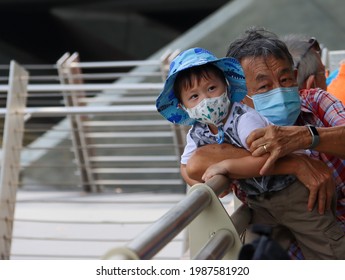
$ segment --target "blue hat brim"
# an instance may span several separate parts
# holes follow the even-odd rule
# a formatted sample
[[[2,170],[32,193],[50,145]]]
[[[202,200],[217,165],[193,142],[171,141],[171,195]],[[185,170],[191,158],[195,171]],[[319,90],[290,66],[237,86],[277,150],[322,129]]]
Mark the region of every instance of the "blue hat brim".
[[[240,64],[235,58],[223,58],[210,61],[201,60],[200,63],[195,63],[191,66],[180,69],[168,77],[166,81],[163,89],[156,101],[156,106],[159,113],[170,122],[181,125],[193,125],[196,121],[189,117],[188,113],[183,109],[179,107],[179,101],[175,95],[173,88],[176,77],[179,72],[188,68],[209,63],[213,64],[223,71],[225,77],[229,83],[228,89],[229,99],[233,102],[240,102],[247,95],[247,91],[244,74]]]

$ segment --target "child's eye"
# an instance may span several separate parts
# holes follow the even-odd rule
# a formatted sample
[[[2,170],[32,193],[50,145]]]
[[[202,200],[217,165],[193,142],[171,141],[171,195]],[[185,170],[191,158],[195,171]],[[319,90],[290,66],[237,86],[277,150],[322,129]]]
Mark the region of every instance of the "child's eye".
[[[190,100],[194,100],[198,98],[198,95],[196,94],[194,94],[190,96],[189,99]]]
[[[210,86],[208,89],[209,92],[211,92],[215,90],[216,88],[216,86]]]

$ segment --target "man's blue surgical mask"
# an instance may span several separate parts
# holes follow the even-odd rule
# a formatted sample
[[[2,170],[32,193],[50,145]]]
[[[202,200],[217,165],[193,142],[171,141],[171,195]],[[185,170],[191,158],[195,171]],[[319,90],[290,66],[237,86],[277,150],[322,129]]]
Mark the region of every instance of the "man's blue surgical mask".
[[[254,106],[256,110],[274,124],[283,126],[292,125],[295,123],[301,111],[301,103],[298,90],[298,87],[288,87],[284,88],[276,88],[267,92],[253,95],[253,96],[246,96],[253,100]]]

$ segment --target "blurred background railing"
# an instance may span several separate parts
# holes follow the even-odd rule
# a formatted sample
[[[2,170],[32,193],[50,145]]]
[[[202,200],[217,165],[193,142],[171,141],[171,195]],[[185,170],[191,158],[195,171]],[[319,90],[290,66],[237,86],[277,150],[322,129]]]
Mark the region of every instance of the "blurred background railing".
[[[8,252],[11,242],[11,229],[14,222],[14,229],[30,226],[30,230],[18,236],[19,243],[14,242],[12,257],[35,257],[35,253],[49,258],[49,253],[37,253],[41,250],[32,250],[32,256],[21,253],[16,244],[32,241],[60,240],[52,232],[50,237],[41,236],[49,229],[42,229],[42,224],[55,228],[57,224],[75,224],[89,222],[72,218],[73,214],[57,218],[58,209],[47,219],[33,216],[15,219],[14,206],[20,204],[38,209],[39,205],[52,203],[66,209],[73,203],[82,204],[83,194],[92,193],[99,196],[95,199],[88,200],[88,204],[101,205],[108,195],[129,193],[170,194],[173,200],[185,194],[186,187],[179,174],[179,162],[180,152],[184,145],[181,135],[185,132],[163,120],[155,109],[154,102],[162,87],[162,79],[166,73],[166,66],[172,53],[168,53],[159,61],[137,61],[98,63],[79,63],[77,54],[66,54],[54,65],[48,69],[55,69],[57,75],[37,76],[31,74],[36,69],[42,69],[48,66],[29,65],[28,85],[23,92],[13,91],[14,100],[21,100],[22,107],[11,112],[3,107],[0,112],[1,120],[13,125],[3,126],[3,135],[10,134],[23,139],[23,146],[13,141],[7,147],[3,137],[2,163],[1,170],[7,173],[12,173],[3,167],[8,166],[8,158],[4,155],[14,152],[18,156],[16,161],[10,164],[17,170],[10,182],[4,182],[0,189],[5,190],[12,189],[11,198],[5,198],[5,207],[10,206],[9,214],[1,217],[10,231],[5,235],[3,250],[7,251],[1,258],[10,258]],[[136,199],[138,204],[167,205],[171,205],[171,199],[160,196],[150,198],[138,195]],[[4,83],[0,87],[4,106],[9,95],[10,86]],[[140,74],[130,72],[137,65],[157,68]],[[141,81],[137,83],[125,83],[120,80],[124,78],[140,77]],[[121,219],[113,222],[119,225],[132,224],[131,218]],[[91,69],[103,69],[104,73],[92,73]],[[21,123],[14,125],[12,119],[19,117]],[[114,200],[119,208],[118,197],[112,197],[107,203]],[[111,73],[111,68],[122,68],[120,75],[117,70]],[[128,76],[125,75],[123,67],[128,67]],[[138,217],[136,224],[143,224]],[[83,66],[89,72],[84,75]],[[15,189],[19,190],[17,201]],[[66,200],[60,198],[65,192]],[[36,234],[33,229],[39,224]],[[61,243],[66,242],[66,237],[61,239]],[[70,197],[67,194],[76,191]],[[80,238],[85,241],[91,238]],[[120,216],[113,216],[115,220]],[[59,257],[53,254],[52,258]],[[17,238],[15,233],[13,239]]]

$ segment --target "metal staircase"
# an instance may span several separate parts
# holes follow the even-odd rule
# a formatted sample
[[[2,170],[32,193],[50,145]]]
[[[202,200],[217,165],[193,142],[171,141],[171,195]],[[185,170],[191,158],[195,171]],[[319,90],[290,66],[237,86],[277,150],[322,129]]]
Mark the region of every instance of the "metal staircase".
[[[66,209],[80,209],[79,203],[83,204],[83,193],[106,195],[110,194],[111,200],[121,209],[119,199],[112,198],[114,194],[133,192],[140,193],[177,193],[184,195],[186,187],[179,174],[179,154],[185,143],[178,143],[185,131],[172,126],[157,113],[154,102],[163,85],[162,80],[166,69],[161,60],[154,61],[81,63],[77,54],[65,54],[55,66],[23,66],[30,74],[29,81],[24,95],[19,91],[9,92],[9,85],[0,85],[0,91],[5,99],[9,93],[16,100],[22,100],[22,109],[13,111],[0,108],[0,115],[12,124],[14,118],[19,120],[15,130],[6,128],[3,135],[25,139],[23,148],[16,142],[3,146],[3,155],[14,152],[18,157],[11,156],[11,168],[4,168],[9,162],[7,157],[2,160],[1,168],[4,180],[1,188],[4,194],[1,199],[0,209],[8,209],[2,217],[4,233],[0,249],[3,259],[14,258],[78,258],[82,256],[56,253],[47,253],[47,247],[42,244],[52,243],[51,248],[59,248],[58,244],[63,244],[73,240],[79,244],[93,241],[85,231],[86,236],[79,238],[62,236],[53,229],[67,227],[71,224],[87,223],[90,230],[92,225],[109,224],[100,217],[98,222],[85,222],[87,213],[92,213],[92,205],[102,204],[102,198],[96,199],[82,213],[75,210],[66,216]],[[110,223],[116,225],[136,224],[131,220],[121,220],[122,214],[117,214]],[[35,75],[35,70],[46,68],[59,74]],[[157,70],[149,69],[145,72],[135,73],[135,67],[141,64]],[[52,214],[47,219],[34,209],[41,209],[42,203],[46,206],[42,210]],[[108,69],[120,67],[124,68],[124,62],[129,70],[121,73]],[[150,204],[154,208],[163,203],[152,196]],[[24,253],[29,244],[39,244],[36,250]],[[31,197],[31,192],[43,197],[22,200],[23,195]],[[59,218],[49,209],[54,209],[57,203],[60,214]],[[21,190],[20,202],[16,200],[16,189]],[[14,217],[14,206],[18,202],[21,206]],[[115,237],[111,242],[127,242],[123,236],[118,241]],[[95,258],[102,257],[90,254],[81,258]],[[10,252],[12,238],[14,239],[14,252]],[[154,216],[150,214],[147,223],[151,223]],[[70,201],[68,193],[77,199]],[[48,226],[38,227],[40,223]],[[136,205],[142,203],[139,198]],[[12,237],[12,229],[16,229]],[[8,198],[9,191],[13,194]],[[13,173],[13,166],[17,171]],[[114,213],[121,213],[120,209]],[[60,197],[66,195],[65,199]]]
[[[63,107],[45,115],[35,117],[33,112],[30,116],[34,123],[26,122],[24,134],[25,139],[35,138],[35,134],[42,134],[23,148],[21,165],[22,173],[20,185],[24,188],[32,184],[56,187],[81,186],[86,192],[101,191],[107,189],[116,189],[117,192],[147,189],[151,191],[160,191],[164,188],[169,191],[184,192],[185,187],[179,173],[179,159],[184,143],[184,131],[170,124],[157,113],[154,106],[155,100],[162,86],[162,78],[166,73],[166,64],[171,53],[160,60],[155,61],[113,62],[80,62],[77,52],[71,55],[66,53],[56,64],[60,84],[48,84],[42,83],[28,86],[28,96],[41,96],[43,100],[53,96],[61,96],[59,102],[63,104],[66,116],[48,130],[45,123],[48,117],[60,117],[64,115],[61,111]],[[144,73],[134,73],[130,71],[137,65],[146,65],[151,68],[156,67],[155,71],[149,69]],[[121,83],[121,79],[139,77],[142,81]],[[83,111],[83,107],[87,110],[101,110],[95,115]],[[77,114],[67,113],[77,109],[81,111]],[[129,69],[120,73],[116,68]],[[51,105],[44,108],[53,111]],[[38,110],[37,106],[30,109]]]

